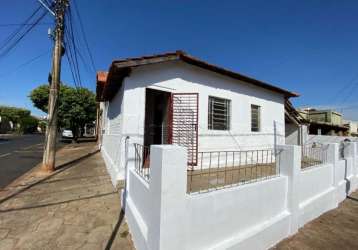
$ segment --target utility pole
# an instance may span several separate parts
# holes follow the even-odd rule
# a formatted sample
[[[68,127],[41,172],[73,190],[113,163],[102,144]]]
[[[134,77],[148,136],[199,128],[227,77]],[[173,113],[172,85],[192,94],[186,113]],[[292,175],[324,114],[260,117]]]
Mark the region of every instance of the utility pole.
[[[55,42],[53,50],[52,69],[51,79],[50,86],[49,94],[48,113],[48,123],[46,131],[46,135],[44,151],[43,158],[42,170],[49,172],[54,172],[55,166],[56,141],[58,126],[57,128],[58,114],[58,98],[60,86],[61,63],[62,55],[62,46],[64,35],[64,22],[66,9],[68,6],[68,0],[55,0],[54,9],[55,18],[56,24],[54,32],[54,38]]]

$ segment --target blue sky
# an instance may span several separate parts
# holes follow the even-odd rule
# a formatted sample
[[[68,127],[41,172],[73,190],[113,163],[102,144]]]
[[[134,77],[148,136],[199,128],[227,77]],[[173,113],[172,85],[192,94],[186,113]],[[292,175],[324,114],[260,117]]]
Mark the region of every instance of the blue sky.
[[[268,1],[216,1],[212,0],[202,1],[175,0],[169,1],[77,0],[97,70],[107,70],[112,60],[117,58],[146,55],[180,49],[207,61],[302,94],[292,102],[297,106],[332,107],[344,112],[347,118],[358,120],[358,34],[357,30],[358,16],[358,1],[309,0],[293,1],[288,0]],[[31,109],[34,114],[42,114],[33,107],[27,96],[30,91],[39,84],[46,83],[50,65],[50,53],[52,42],[47,35],[47,30],[51,25],[52,19],[50,15],[41,22],[49,24],[39,26],[21,42],[12,53],[0,59],[0,104],[19,106]],[[1,26],[2,24],[21,23],[38,5],[37,0],[4,0],[0,12],[0,44],[14,30],[14,26]],[[83,86],[95,90],[95,73],[83,65],[81,72]],[[63,62],[62,81],[70,84],[73,82],[65,57]],[[39,55],[43,55],[30,64],[19,68],[20,65]]]

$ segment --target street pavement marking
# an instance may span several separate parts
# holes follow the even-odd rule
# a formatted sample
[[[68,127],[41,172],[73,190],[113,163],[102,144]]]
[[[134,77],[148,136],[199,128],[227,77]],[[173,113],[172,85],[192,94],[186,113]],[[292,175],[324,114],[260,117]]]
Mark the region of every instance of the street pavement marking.
[[[7,154],[0,155],[0,158],[5,157],[9,155],[11,155],[11,153],[5,153]]]
[[[38,143],[40,144],[35,144],[27,147],[21,148],[26,150],[29,149],[33,147],[42,145],[42,143]]]
[[[41,153],[44,151],[40,150],[17,150],[13,151],[13,153]]]

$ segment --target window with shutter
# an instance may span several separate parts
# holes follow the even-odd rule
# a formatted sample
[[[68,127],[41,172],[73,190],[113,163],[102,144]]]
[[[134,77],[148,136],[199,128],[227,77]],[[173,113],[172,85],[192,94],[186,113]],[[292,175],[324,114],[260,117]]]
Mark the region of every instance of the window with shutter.
[[[208,129],[213,130],[230,130],[230,111],[231,101],[227,99],[220,98],[214,97],[209,96],[208,109]]]

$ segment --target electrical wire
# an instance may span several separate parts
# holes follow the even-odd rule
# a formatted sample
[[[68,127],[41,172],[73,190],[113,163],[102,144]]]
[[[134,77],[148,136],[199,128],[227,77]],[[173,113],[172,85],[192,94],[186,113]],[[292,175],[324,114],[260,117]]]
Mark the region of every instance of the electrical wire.
[[[70,9],[67,15],[66,24],[67,29],[65,29],[65,33],[66,49],[68,52],[67,56],[74,80],[75,86],[78,88],[82,87],[81,79],[78,61],[76,49],[76,46],[74,37],[73,28]]]
[[[11,71],[0,75],[0,78],[3,78],[16,72],[22,68],[28,65],[42,57],[49,54],[50,52],[51,51],[47,51],[43,53],[34,57],[23,63],[18,66],[18,67]]]
[[[70,39],[71,36],[69,31],[66,28],[65,30],[65,37],[64,35],[66,53],[66,57],[68,61],[71,72],[73,79],[75,87],[78,88],[80,87],[79,79],[78,75],[80,73],[76,70],[77,68],[75,65],[74,54],[73,50],[72,39]]]
[[[33,23],[9,23],[5,24],[0,24],[0,27],[5,27],[20,26],[30,26],[35,24]],[[41,23],[36,24],[38,25],[50,25],[53,23],[47,22],[43,22]]]
[[[78,18],[80,25],[80,29],[82,34],[83,40],[84,40],[87,51],[88,54],[91,61],[91,62],[94,72],[96,72],[96,68],[92,54],[90,49],[89,46],[88,42],[84,28],[84,27],[80,14],[79,9],[76,3],[76,1],[73,1],[74,5],[74,8]]]
[[[2,43],[2,45],[0,45],[0,50],[6,46],[15,36],[19,34],[24,27],[25,26],[21,26],[11,33]],[[26,19],[23,23],[29,23],[34,16],[41,10],[41,6],[40,6],[34,10],[31,15],[27,18]]]
[[[76,70],[78,72],[78,76],[80,87],[82,87],[82,85],[80,71],[78,60],[78,53],[77,44],[76,44],[73,30],[72,13],[71,8],[69,8],[69,16],[70,30],[72,43],[73,47],[74,55]]]
[[[2,47],[0,47],[0,58],[1,58],[7,55],[23,40],[26,35],[30,33],[45,16],[46,16],[47,12],[43,12],[34,22],[33,24],[28,27],[21,33],[19,32],[15,34],[5,43],[4,43]]]

